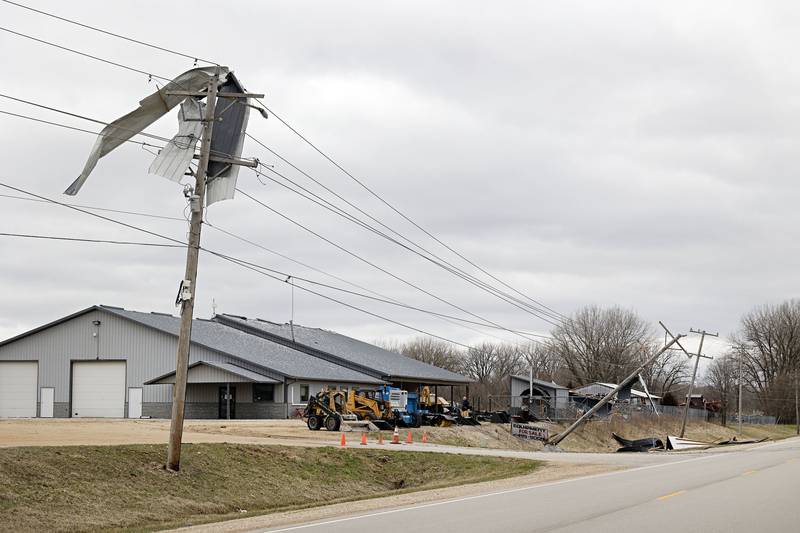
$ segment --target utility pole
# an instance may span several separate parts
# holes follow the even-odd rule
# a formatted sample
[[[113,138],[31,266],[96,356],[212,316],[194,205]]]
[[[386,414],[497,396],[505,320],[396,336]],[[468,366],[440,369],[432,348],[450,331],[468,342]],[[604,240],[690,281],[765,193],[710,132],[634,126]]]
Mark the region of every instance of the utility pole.
[[[660,350],[646,360],[635,370],[631,374],[618,384],[616,388],[610,392],[588,411],[577,420],[567,429],[551,438],[546,444],[556,445],[565,438],[613,398],[615,397],[617,393],[637,378],[644,369],[651,364],[674,344],[679,342],[679,339],[684,336],[679,334],[670,341]]]
[[[200,157],[195,175],[195,189],[190,201],[192,214],[190,224],[185,275],[182,285],[181,304],[181,321],[177,352],[175,383],[173,387],[172,409],[167,462],[166,466],[168,470],[179,471],[180,467],[182,437],[184,422],[184,412],[191,330],[196,290],[196,284],[201,231],[205,198],[207,170],[209,162],[219,79],[219,67],[208,84],[205,115],[201,145]]]
[[[701,334],[701,338],[696,357],[691,381],[687,396],[684,413],[680,435],[681,439],[684,437],[690,405],[691,397],[693,390],[699,363],[701,357],[710,359],[712,358],[702,355],[702,350],[705,336],[718,337],[718,333],[712,334],[704,330],[700,331],[690,328],[690,332]]]
[[[743,353],[740,349],[739,353],[738,362],[739,379],[738,377],[738,406],[737,410],[738,426],[738,434],[741,438],[742,432],[742,392],[743,370],[742,359],[743,361]]]
[[[800,387],[798,377],[798,372],[799,371],[795,370],[795,402],[796,424],[796,434],[800,436]]]

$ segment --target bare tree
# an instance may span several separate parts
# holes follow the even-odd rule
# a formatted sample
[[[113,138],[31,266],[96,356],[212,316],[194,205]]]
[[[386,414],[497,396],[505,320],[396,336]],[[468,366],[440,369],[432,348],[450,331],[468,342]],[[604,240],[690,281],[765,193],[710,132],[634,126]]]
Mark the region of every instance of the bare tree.
[[[616,307],[604,309],[594,306],[589,306],[577,312],[573,317],[557,326],[553,331],[550,344],[573,379],[582,384],[598,381],[619,382],[636,368],[641,359],[640,351],[642,344],[647,344],[651,337],[651,330],[648,324],[632,311]]]
[[[714,359],[709,366],[707,371],[705,380],[712,393],[712,398],[720,400],[720,416],[722,425],[726,425],[727,421],[728,409],[736,399],[737,366],[734,357],[730,354],[725,355]]]
[[[644,370],[642,377],[647,385],[649,391],[663,398],[668,393],[686,383],[690,375],[688,359],[682,351],[667,350],[651,365]],[[656,352],[659,348],[658,343],[650,342],[641,347],[641,358],[647,358]]]
[[[754,309],[743,317],[739,329],[733,337],[736,352],[743,358],[745,384],[757,395],[762,411],[784,420],[794,420],[793,389],[793,375],[800,367],[800,300],[790,300],[777,305],[767,305]]]
[[[464,357],[462,352],[449,343],[439,340],[427,337],[419,337],[400,345],[400,353],[423,362],[455,372],[462,372],[464,368]]]
[[[561,367],[561,360],[558,356],[556,351],[549,344],[543,343],[532,343],[534,342],[518,347],[525,361],[526,367],[523,374],[527,376],[532,366],[534,378],[550,381],[555,381]]]

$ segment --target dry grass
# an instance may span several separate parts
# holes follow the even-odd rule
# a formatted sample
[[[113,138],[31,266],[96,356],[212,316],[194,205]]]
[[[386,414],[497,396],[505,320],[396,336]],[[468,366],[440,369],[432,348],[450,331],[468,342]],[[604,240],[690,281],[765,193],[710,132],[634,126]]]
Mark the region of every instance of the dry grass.
[[[531,473],[539,464],[533,461],[411,452],[386,453],[379,450],[361,450],[227,444],[185,444],[180,474],[169,473],[162,468],[165,451],[164,445],[37,447],[0,449],[0,531],[42,531],[148,530],[380,496],[403,492],[470,483]]]
[[[613,452],[620,447],[610,434],[614,432],[629,439],[644,438],[654,436],[665,440],[667,435],[679,435],[681,420],[674,417],[623,419],[620,415],[603,420],[592,420],[577,430],[558,446],[565,451],[582,452]],[[470,426],[441,428],[428,428],[411,430],[415,442],[420,442],[424,430],[428,443],[457,446],[538,451],[543,448],[543,443],[523,441],[510,435],[509,426],[505,424],[483,424],[475,427]],[[704,441],[716,441],[728,439],[737,435],[736,425],[726,427],[705,422],[690,423],[687,425],[686,438]],[[780,439],[795,435],[795,426],[779,425],[743,425],[743,439]],[[553,435],[568,427],[566,423],[548,425]],[[404,441],[409,430],[401,430],[401,436]],[[384,432],[384,438],[390,438],[392,432]]]

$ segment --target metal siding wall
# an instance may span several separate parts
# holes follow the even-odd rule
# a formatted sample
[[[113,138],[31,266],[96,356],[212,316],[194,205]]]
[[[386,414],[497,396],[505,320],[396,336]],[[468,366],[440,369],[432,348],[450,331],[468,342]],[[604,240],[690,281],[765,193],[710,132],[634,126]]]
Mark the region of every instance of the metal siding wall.
[[[177,337],[136,323],[104,311],[93,311],[32,335],[0,348],[0,360],[39,360],[39,389],[46,387],[55,387],[55,403],[66,403],[70,401],[71,360],[95,360],[99,349],[100,359],[127,359],[126,384],[126,403],[128,387],[143,387],[143,403],[171,403],[171,385],[142,385],[146,381],[174,370],[177,345]],[[190,353],[190,363],[200,360],[230,362],[263,373],[262,369],[202,347],[192,345]],[[252,402],[252,390],[240,393],[237,388],[237,401]],[[100,320],[99,348],[94,334],[96,327],[91,323],[95,320]],[[282,398],[282,388],[276,385],[276,397]],[[273,378],[283,380],[280,376],[267,373]],[[217,402],[216,391],[211,401]]]

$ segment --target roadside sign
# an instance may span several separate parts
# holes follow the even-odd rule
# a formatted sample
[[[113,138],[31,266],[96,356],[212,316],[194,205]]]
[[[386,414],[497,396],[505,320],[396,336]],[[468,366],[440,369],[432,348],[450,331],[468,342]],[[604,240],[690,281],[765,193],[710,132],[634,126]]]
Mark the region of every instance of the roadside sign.
[[[544,427],[535,426],[527,424],[512,422],[511,425],[511,434],[519,438],[527,440],[547,441],[549,438],[549,430]]]

